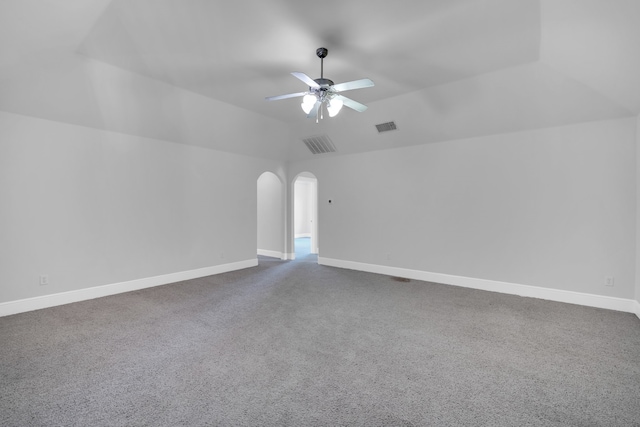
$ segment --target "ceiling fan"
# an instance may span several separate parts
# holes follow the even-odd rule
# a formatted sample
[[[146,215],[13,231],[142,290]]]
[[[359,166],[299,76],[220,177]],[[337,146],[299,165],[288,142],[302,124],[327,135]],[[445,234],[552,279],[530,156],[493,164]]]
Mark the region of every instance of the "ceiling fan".
[[[298,72],[291,73],[292,75],[308,85],[309,91],[276,96],[267,97],[266,100],[271,101],[299,97],[304,97],[301,106],[308,118],[316,118],[317,123],[318,117],[323,118],[323,110],[326,109],[330,117],[334,117],[341,109],[343,105],[359,112],[364,112],[368,107],[339,93],[346,91],[375,86],[371,79],[362,79],[343,83],[335,84],[332,80],[323,78],[323,61],[328,53],[328,49],[321,47],[316,50],[316,54],[321,60],[321,77],[316,79],[312,79],[304,73]]]

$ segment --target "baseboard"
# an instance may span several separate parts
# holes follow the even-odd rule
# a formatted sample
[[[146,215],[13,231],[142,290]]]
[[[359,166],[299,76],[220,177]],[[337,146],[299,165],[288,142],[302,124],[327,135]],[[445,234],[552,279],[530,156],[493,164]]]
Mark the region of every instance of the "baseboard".
[[[285,253],[284,256],[286,256],[282,259],[287,260],[295,260],[295,253]]]
[[[634,301],[635,303],[635,312],[636,316],[640,319],[640,301]]]
[[[105,285],[25,299],[0,303],[0,317],[76,302],[137,290],[218,274],[258,266],[257,258],[248,260],[164,275]]]
[[[542,299],[560,302],[613,310],[638,314],[640,303],[634,300],[604,296],[525,285],[437,273],[371,264],[320,257],[318,257],[318,264],[336,267],[425,281],[495,292]]]
[[[285,254],[281,252],[269,250],[261,249],[257,249],[257,255],[265,256],[270,257],[277,258],[282,260],[286,260]]]

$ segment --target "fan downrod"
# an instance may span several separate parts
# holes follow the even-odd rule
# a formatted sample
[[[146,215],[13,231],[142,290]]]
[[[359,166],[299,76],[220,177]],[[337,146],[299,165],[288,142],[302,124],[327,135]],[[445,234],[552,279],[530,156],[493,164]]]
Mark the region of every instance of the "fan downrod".
[[[321,60],[321,79],[325,78],[324,77],[323,72],[323,61],[325,57],[326,57],[328,53],[328,49],[323,47],[321,47],[316,50],[317,57],[318,56]]]

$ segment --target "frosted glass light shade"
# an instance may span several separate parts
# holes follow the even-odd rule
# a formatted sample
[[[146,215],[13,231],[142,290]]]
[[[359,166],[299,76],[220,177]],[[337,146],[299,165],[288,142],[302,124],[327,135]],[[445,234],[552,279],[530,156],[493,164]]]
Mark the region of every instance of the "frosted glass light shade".
[[[301,107],[306,114],[310,114],[309,113],[313,108],[317,100],[316,96],[309,94],[308,94],[303,97],[303,102],[301,103]]]
[[[343,101],[340,99],[335,99],[331,100],[327,108],[330,117],[334,117],[338,114],[341,109],[343,105]]]

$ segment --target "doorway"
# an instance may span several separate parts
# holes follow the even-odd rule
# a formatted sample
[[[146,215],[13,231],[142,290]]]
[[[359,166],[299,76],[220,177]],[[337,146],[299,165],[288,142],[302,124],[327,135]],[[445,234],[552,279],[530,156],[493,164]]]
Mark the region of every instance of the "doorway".
[[[317,198],[317,179],[313,174],[306,172],[297,176],[294,182],[293,200],[294,210],[293,219],[294,233],[294,250],[296,259],[305,258],[317,258],[318,250],[318,245]]]
[[[286,259],[284,249],[284,211],[283,184],[279,177],[271,172],[265,172],[257,179],[257,254],[259,255],[282,259]]]

